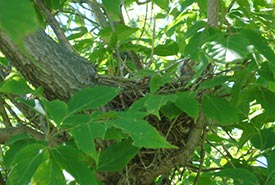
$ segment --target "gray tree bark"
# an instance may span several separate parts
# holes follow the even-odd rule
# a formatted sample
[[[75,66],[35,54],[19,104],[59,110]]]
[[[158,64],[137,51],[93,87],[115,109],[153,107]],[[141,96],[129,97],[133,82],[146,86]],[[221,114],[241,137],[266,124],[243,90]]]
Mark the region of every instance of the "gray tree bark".
[[[25,37],[24,42],[25,48],[22,49],[15,45],[4,32],[0,30],[0,49],[4,55],[8,58],[12,65],[15,66],[18,71],[36,87],[43,86],[45,95],[49,100],[54,99],[67,100],[78,90],[84,87],[95,86],[97,77],[95,68],[93,66],[89,61],[55,42],[40,28],[38,31],[31,35]]]

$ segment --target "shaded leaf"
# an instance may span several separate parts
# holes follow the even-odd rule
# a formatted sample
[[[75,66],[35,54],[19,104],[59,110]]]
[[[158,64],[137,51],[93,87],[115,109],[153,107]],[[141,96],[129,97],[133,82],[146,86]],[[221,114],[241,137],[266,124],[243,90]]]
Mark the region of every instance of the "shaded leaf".
[[[44,102],[45,107],[46,111],[49,115],[49,118],[53,120],[54,120],[55,123],[60,124],[68,113],[68,107],[66,103],[62,101],[58,100],[54,100],[49,102]]]
[[[3,1],[4,0],[0,1],[0,26],[12,39],[18,43],[22,43],[23,39],[24,36],[33,32],[37,30],[39,25],[37,19],[35,10],[33,2],[28,0],[15,0]]]
[[[176,55],[178,53],[179,49],[179,47],[177,43],[171,40],[168,40],[164,45],[160,45],[156,46],[154,50],[154,54],[158,55],[159,56],[167,56]]]
[[[252,144],[255,148],[257,148],[261,150],[264,150],[272,147],[275,146],[275,134],[273,130],[271,129],[263,129],[258,131],[257,135],[254,135],[250,140]]]
[[[186,92],[177,93],[177,99],[174,104],[181,110],[187,114],[192,117],[196,120],[198,118],[199,112],[199,104],[197,100],[195,98],[195,93],[189,92],[186,91]]]
[[[132,158],[136,155],[139,150],[140,149],[136,147],[131,144],[132,142],[128,140],[127,141],[123,141],[118,143],[115,143],[111,145],[105,150],[100,154],[99,160],[98,167],[97,171],[109,171],[113,172],[121,170],[125,167]]]
[[[64,169],[74,177],[79,184],[84,185],[92,185],[90,184],[96,185],[98,184],[96,180],[96,178],[93,172],[89,169],[88,164],[85,160],[85,159],[82,153],[74,148],[69,146],[59,146],[58,148],[54,149],[51,153],[53,156],[58,165]]]
[[[14,161],[16,164],[12,169],[7,182],[7,185],[28,184],[29,184],[33,175],[41,163],[48,159],[48,154],[45,150],[45,146],[40,144],[30,144],[21,149],[17,154]]]
[[[258,185],[259,183],[257,177],[251,172],[245,169],[241,168],[227,168],[217,172],[213,173],[214,176],[227,177],[232,178],[235,180],[233,181],[241,182],[241,184],[250,185]]]
[[[237,122],[239,121],[238,110],[237,108],[236,108],[231,104],[227,101],[223,99],[216,97],[212,95],[205,95],[203,98],[202,103],[202,107],[203,111],[208,117],[216,120],[221,124],[227,124]]]

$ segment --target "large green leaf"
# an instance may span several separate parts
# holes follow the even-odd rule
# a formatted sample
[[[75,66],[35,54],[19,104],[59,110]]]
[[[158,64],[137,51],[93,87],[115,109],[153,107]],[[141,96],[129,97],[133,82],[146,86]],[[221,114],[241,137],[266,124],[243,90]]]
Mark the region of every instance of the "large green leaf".
[[[148,99],[147,100],[144,105],[145,105],[146,109],[147,109],[147,113],[155,115],[160,119],[159,112],[162,106],[166,105],[168,101],[174,101],[178,98],[175,96],[171,95],[167,96],[163,95],[149,95]]]
[[[38,22],[36,18],[36,14],[33,2],[29,0],[8,0],[10,1],[1,0],[0,3],[0,28],[4,30],[12,39],[18,43],[20,43],[23,41],[23,37],[27,34],[34,32],[38,27]]]
[[[132,119],[129,115],[129,118],[123,118],[113,121],[112,123],[115,127],[120,129],[127,134],[132,138],[134,142],[132,143],[139,148],[143,147],[148,148],[176,148],[176,147],[170,144],[159,134],[157,130],[148,123],[146,121],[142,120]]]
[[[60,168],[64,169],[74,177],[79,184],[84,185],[96,185],[98,184],[96,180],[96,178],[93,172],[89,169],[88,164],[85,160],[85,159],[81,151],[75,149],[75,148],[68,146],[61,146],[57,148],[53,150],[52,150],[51,154],[52,154],[54,159],[60,167]]]
[[[238,109],[236,108],[229,102],[224,99],[210,95],[205,95],[203,98],[202,103],[202,107],[203,111],[208,117],[216,120],[221,124],[227,124],[237,122],[239,122]]]
[[[100,154],[99,160],[98,167],[97,171],[109,171],[113,172],[118,171],[122,169],[126,166],[131,159],[136,155],[139,150],[140,149],[136,147],[131,144],[131,141],[127,140],[128,141],[124,141],[117,143],[115,143],[111,145],[105,150]]]
[[[261,150],[264,150],[272,147],[275,146],[275,131],[274,133],[273,129],[263,129],[258,131],[257,135],[254,135],[250,140],[252,144],[255,148],[257,148]]]
[[[272,115],[274,115],[275,109],[275,93],[271,91],[267,90],[269,89],[262,88],[258,87],[260,88],[256,88],[256,94],[255,92],[254,96],[256,99],[257,103],[260,103],[264,109],[270,113]]]
[[[199,104],[197,100],[195,98],[195,94],[191,92],[187,92],[187,91],[185,92],[177,93],[177,99],[174,104],[181,110],[187,114],[192,117],[196,120],[198,118],[199,112]]]
[[[275,66],[275,55],[273,50],[269,47],[267,42],[265,38],[261,36],[259,32],[254,31],[250,29],[246,29],[242,31],[241,34],[248,39],[253,46],[269,61],[273,68],[274,70]],[[274,71],[273,73],[275,73]]]
[[[216,37],[205,45],[204,48],[209,56],[217,61],[222,62],[230,62],[243,59],[247,56],[250,51],[249,46],[250,46],[248,40],[241,35],[239,34],[227,35],[218,33]]]
[[[54,100],[49,102],[44,102],[45,107],[46,111],[49,115],[49,118],[55,120],[53,121],[57,124],[60,124],[68,113],[68,107],[66,103],[62,101],[58,100]]]
[[[48,158],[48,153],[46,150],[44,145],[38,144],[30,144],[25,147],[19,151],[15,157],[14,161],[16,165],[12,168],[11,172],[8,178],[7,185],[28,184],[29,184],[33,175],[41,163],[47,160]]]
[[[34,92],[33,91],[26,83],[24,80],[20,79],[8,79],[8,80],[1,83],[0,84],[0,92],[13,94],[17,95],[21,95],[26,94]]]
[[[218,176],[223,177],[233,178],[235,183],[234,184],[238,182],[241,184],[250,185],[259,185],[258,179],[257,179],[256,175],[249,171],[245,169],[241,168],[227,168],[217,172],[213,173],[214,176]]]
[[[162,76],[155,74],[157,75],[153,75],[150,81],[150,90],[153,95],[160,87],[164,85],[171,80],[170,79],[170,78],[166,76]]]
[[[96,86],[98,87],[90,88],[86,88],[81,90],[69,100],[68,105],[69,111],[72,112],[78,112],[89,109],[93,109],[104,105],[113,99],[119,92],[120,91],[116,88],[109,87],[103,86]]]
[[[122,0],[111,0],[113,1],[107,0],[102,0],[102,3],[110,18],[116,21],[119,21],[120,19],[121,10],[120,9],[122,2]]]
[[[268,169],[267,167],[268,172],[271,177],[273,176],[273,177],[275,181],[275,150],[272,150],[269,154],[269,155],[267,159],[268,165]]]
[[[94,140],[96,138],[104,138],[105,134],[107,130],[107,126],[101,123],[97,122],[87,121],[89,122],[79,122],[75,124],[77,125],[71,132],[79,149],[81,149],[81,150],[89,155],[96,161],[98,160],[98,154],[95,147]]]
[[[155,3],[161,8],[164,10],[168,10],[167,11],[171,8],[169,8],[169,0],[154,0],[154,4]]]
[[[32,179],[32,185],[66,185],[66,181],[61,169],[59,167],[54,160],[51,159],[44,162],[39,166],[34,175]]]
[[[178,53],[179,49],[179,47],[177,43],[171,40],[168,40],[164,45],[160,45],[156,46],[154,50],[154,54],[158,55],[159,56],[165,56],[176,55]]]

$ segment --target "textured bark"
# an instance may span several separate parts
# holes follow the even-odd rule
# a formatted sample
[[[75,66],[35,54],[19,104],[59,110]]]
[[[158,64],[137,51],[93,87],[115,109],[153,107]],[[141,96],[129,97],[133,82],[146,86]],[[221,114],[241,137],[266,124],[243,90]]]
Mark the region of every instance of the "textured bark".
[[[48,99],[56,99],[67,100],[78,90],[84,87],[90,86],[94,86],[96,82],[96,71],[90,62],[84,58],[63,47],[55,42],[40,28],[37,32],[32,35],[26,37],[24,41],[25,49],[24,51],[15,45],[7,36],[4,32],[0,31],[0,49],[18,71],[36,87],[43,86],[45,94]]]

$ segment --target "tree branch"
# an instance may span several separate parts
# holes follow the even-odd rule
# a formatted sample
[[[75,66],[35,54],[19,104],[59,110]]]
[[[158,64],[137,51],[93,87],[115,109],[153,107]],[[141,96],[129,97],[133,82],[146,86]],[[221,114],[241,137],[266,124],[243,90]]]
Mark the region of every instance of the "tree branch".
[[[74,51],[72,46],[70,44],[66,38],[66,37],[62,31],[59,26],[59,23],[57,21],[51,13],[49,9],[47,8],[42,0],[36,0],[34,1],[36,5],[44,16],[46,20],[49,24],[53,30],[58,39],[60,43],[68,49],[72,51]]]
[[[43,134],[40,133],[26,126],[22,125],[21,125],[17,127],[5,128],[1,128],[0,131],[0,143],[2,144],[6,142],[12,137],[16,135],[25,133],[28,134],[32,135],[35,139],[40,140],[44,139],[44,138]]]
[[[94,86],[96,82],[96,72],[92,64],[87,60],[55,42],[40,28],[38,31],[31,35],[25,37],[24,43],[26,51],[23,51],[12,42],[5,33],[0,30],[0,49],[5,56],[11,61],[12,65],[16,67],[18,71],[36,87],[43,86],[45,95],[49,99],[56,99],[67,100],[77,91],[83,87]]]

